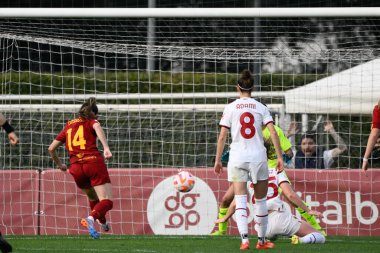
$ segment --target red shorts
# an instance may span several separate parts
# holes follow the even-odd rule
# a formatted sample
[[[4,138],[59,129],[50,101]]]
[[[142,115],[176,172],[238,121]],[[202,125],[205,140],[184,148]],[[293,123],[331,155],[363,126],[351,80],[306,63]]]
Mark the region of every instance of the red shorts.
[[[103,161],[99,159],[95,162],[87,163],[74,163],[70,165],[69,170],[70,173],[73,177],[78,187],[82,189],[88,189],[95,186],[102,185],[106,183],[111,183],[108,171],[106,165]]]

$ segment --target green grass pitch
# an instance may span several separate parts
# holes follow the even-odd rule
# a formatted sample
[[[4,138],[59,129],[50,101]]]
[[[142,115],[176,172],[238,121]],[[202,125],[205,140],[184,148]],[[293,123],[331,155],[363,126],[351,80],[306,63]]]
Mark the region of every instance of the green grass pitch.
[[[120,252],[172,253],[224,253],[243,252],[239,250],[240,243],[240,239],[235,236],[212,237],[208,236],[125,236],[105,235],[99,240],[95,240],[91,239],[87,236],[6,236],[7,240],[12,244],[14,253],[19,253],[26,252],[30,253],[37,252],[55,252],[59,253],[64,252]],[[348,253],[371,253],[380,252],[380,237],[357,237],[329,236],[325,245],[291,245],[289,239],[282,238],[276,241],[276,248],[271,250],[260,250],[266,252],[276,252],[281,253],[292,252],[309,253],[307,252]],[[244,252],[253,252],[257,251],[254,247],[256,242],[256,238],[251,238],[251,250]]]

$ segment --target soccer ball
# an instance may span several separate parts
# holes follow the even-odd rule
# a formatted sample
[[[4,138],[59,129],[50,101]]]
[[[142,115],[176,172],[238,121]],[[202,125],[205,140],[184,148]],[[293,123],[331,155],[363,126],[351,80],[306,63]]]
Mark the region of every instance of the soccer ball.
[[[192,190],[194,186],[195,182],[193,175],[190,172],[186,171],[181,171],[174,177],[173,184],[174,188],[180,192],[188,192]]]

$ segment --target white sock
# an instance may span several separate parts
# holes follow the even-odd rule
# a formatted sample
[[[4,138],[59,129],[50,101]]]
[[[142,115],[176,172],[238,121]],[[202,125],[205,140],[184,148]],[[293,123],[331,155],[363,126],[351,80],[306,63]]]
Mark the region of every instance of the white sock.
[[[266,198],[261,198],[263,199],[255,199],[255,208],[254,206],[255,214],[254,219],[256,224],[255,227],[258,236],[261,241],[263,242],[266,234],[268,221],[268,211],[266,203]]]
[[[247,207],[247,195],[235,195],[236,208],[235,213],[236,220],[238,229],[242,239],[243,244],[244,243],[248,241],[248,226]]]
[[[322,234],[317,232],[313,232],[301,238],[300,239],[303,244],[306,244],[325,243],[325,238]]]

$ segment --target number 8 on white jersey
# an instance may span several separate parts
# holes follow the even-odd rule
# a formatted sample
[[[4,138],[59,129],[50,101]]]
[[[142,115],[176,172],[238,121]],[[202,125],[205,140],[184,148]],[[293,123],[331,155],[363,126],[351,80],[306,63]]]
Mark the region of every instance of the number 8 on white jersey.
[[[270,122],[274,122],[267,107],[252,98],[239,98],[225,107],[223,115],[219,125],[230,129],[232,139],[230,147],[230,153],[229,162],[267,162],[266,150],[264,144],[262,133],[262,127]]]

